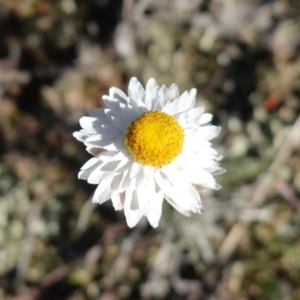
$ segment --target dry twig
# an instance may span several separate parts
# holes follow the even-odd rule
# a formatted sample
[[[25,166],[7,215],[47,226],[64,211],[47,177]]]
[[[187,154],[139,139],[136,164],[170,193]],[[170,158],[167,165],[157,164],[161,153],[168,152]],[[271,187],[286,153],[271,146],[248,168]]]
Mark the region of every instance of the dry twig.
[[[294,150],[297,146],[299,142],[300,122],[300,116],[299,116],[289,133],[284,143],[270,166],[266,172],[258,179],[255,187],[254,188],[252,199],[247,206],[247,208],[256,208],[261,206],[265,201],[268,188],[275,183],[273,183],[274,175],[279,169],[283,165],[284,165]],[[244,235],[250,223],[249,221],[238,221],[232,228],[219,249],[218,256],[219,261],[225,263],[228,261],[238,245],[241,239]]]
[[[118,274],[126,269],[129,265],[129,261],[132,253],[137,242],[137,241],[141,239],[142,233],[145,228],[148,225],[144,217],[138,224],[133,231],[128,237],[124,239],[120,252],[109,272],[106,277],[106,282],[109,286],[113,286],[115,282],[116,282],[118,278]]]
[[[174,265],[173,263],[174,257],[171,257],[171,253],[173,248],[173,241],[175,236],[175,232],[174,227],[171,223],[168,229],[163,240],[160,248],[156,256],[154,263],[150,272],[147,280],[144,285],[142,289],[142,295],[147,298],[148,297],[160,298],[166,294],[166,290],[169,289],[169,282],[166,282],[166,277],[173,272]]]
[[[277,180],[275,183],[275,188],[280,195],[294,208],[299,212],[300,212],[300,200],[295,194],[292,188],[282,180]]]
[[[20,288],[24,283],[30,264],[32,256],[34,242],[35,240],[34,229],[34,225],[35,221],[39,218],[44,203],[44,199],[42,195],[37,195],[35,199],[31,203],[32,208],[27,216],[26,227],[25,235],[23,240],[18,263],[17,267],[16,284],[17,288]]]

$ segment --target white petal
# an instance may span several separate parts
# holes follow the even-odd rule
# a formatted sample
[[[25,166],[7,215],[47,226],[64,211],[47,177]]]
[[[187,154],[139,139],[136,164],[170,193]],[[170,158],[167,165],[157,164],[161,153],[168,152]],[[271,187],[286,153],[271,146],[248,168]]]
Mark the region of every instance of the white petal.
[[[95,167],[101,163],[101,159],[100,161],[99,156],[95,157],[94,157],[88,160],[81,168],[83,170],[90,169],[91,167]]]
[[[85,180],[87,180],[88,179],[90,175],[93,170],[89,170],[90,169],[86,170],[80,170],[78,174],[78,179]]]
[[[130,183],[129,170],[125,170],[127,171],[124,171],[124,175],[120,185],[121,190],[122,189],[128,189],[130,185]]]
[[[106,107],[105,111],[107,114],[108,109],[116,114],[121,115],[120,102],[120,101],[110,96],[104,95],[102,98],[103,101]],[[122,101],[121,103],[123,103]]]
[[[142,170],[142,166],[138,163],[137,162],[133,162],[132,166],[131,167],[130,174],[130,178],[136,177]]]
[[[129,98],[129,102],[128,106],[132,109],[133,109],[134,112],[139,114],[140,115],[141,115],[146,112],[148,111],[148,110],[145,105],[143,101],[140,99],[135,100],[137,101],[130,99],[132,98]]]
[[[100,148],[108,150],[117,150],[119,149],[111,145],[116,142],[116,139],[119,140],[120,140],[122,136],[121,135],[117,135],[116,137],[109,136],[105,136],[103,137],[99,135],[91,135],[86,138],[84,138],[84,142],[87,146],[92,147]]]
[[[156,170],[155,175],[155,180],[157,184],[164,193],[165,196],[170,197],[171,197],[171,192],[172,186],[170,182],[161,171],[162,170]]]
[[[133,191],[132,192],[132,198],[130,208],[132,210],[139,210],[139,206],[138,195],[136,190],[135,190]]]
[[[149,79],[146,85],[146,89],[145,104],[146,107],[149,111],[155,109],[153,108],[157,106],[158,99],[157,101],[156,96],[158,92],[159,87],[156,82],[152,77],[151,79]]]
[[[151,191],[151,187],[153,186],[153,178],[149,183],[149,179],[145,179],[141,185],[137,188],[138,201],[140,209],[144,216],[148,214],[150,210],[150,206],[151,196],[154,192],[154,187]]]
[[[171,100],[169,96],[167,87],[164,85],[163,85],[159,88],[157,96],[157,102],[155,108],[155,110],[161,110],[166,104],[169,100]]]
[[[172,199],[178,206],[183,208],[184,209],[190,210],[195,213],[200,213],[202,208],[201,203],[200,196],[196,189],[190,184],[186,183],[184,183],[180,181],[181,182],[174,183],[172,191]]]
[[[110,88],[109,92],[109,96],[119,101],[120,102],[126,103],[128,100],[128,98],[126,94],[121,90],[115,87],[111,87],[113,88]]]
[[[139,222],[143,215],[140,211],[133,210],[129,210],[125,216],[126,216],[126,220],[128,227],[132,228],[137,225],[138,221]]]
[[[135,179],[135,187],[137,188],[143,183],[144,179],[144,177],[143,172],[139,172],[136,177],[135,177],[131,179]]]
[[[158,91],[159,87],[155,79],[154,78],[150,78],[147,83],[146,86],[146,93],[151,93],[155,96]]]
[[[198,128],[195,134],[195,137],[204,140],[209,140],[213,139],[217,136],[218,136],[221,130],[221,127],[215,126],[202,126]]]
[[[78,132],[74,132],[73,135],[75,138],[83,142],[89,147],[103,148],[108,145],[112,143],[116,140],[121,139],[124,135],[123,133],[119,131],[115,128],[111,126],[109,128],[108,126],[99,124],[101,120],[95,119],[94,123],[90,121],[87,116],[87,118],[82,120],[84,124],[84,126],[88,126],[88,124],[90,125],[89,130],[88,132],[88,129],[82,129],[82,130]]]
[[[191,211],[189,209],[183,208],[179,206],[170,198],[166,196],[165,197],[165,198],[169,203],[171,205],[179,212],[184,215],[188,217],[192,216],[191,215]]]
[[[189,128],[199,125],[202,114],[203,115],[205,108],[206,107],[202,106],[200,107],[196,107],[184,112],[179,114],[173,117],[176,117],[180,125],[184,128]]]
[[[216,167],[206,168],[204,169],[213,175],[219,175],[225,173],[226,171],[225,169],[218,166],[214,166]]]
[[[198,168],[194,165],[190,165],[186,168],[185,172],[189,178],[191,180],[191,175],[193,175],[193,181],[191,181],[193,184],[201,185],[205,187],[213,189],[218,190],[221,188],[221,185],[217,184],[213,176],[208,172],[202,168]]]
[[[201,117],[205,110],[205,107],[203,106],[199,106],[201,107],[196,107],[188,111],[188,120],[189,122],[193,122],[197,121]]]
[[[107,115],[103,110],[103,115],[105,115],[105,117],[98,117],[100,118],[92,117],[82,117],[79,122],[84,131],[85,129],[90,134],[101,134],[106,132],[107,129],[109,133],[117,133],[117,128],[111,122],[107,117]]]
[[[190,92],[187,91],[183,93],[180,97],[168,102],[164,107],[162,111],[172,115],[172,116],[188,110],[193,108],[195,104],[196,99],[195,98],[195,93],[193,88]]]
[[[164,197],[163,196],[163,192],[161,191],[158,193],[154,193],[150,200],[151,202],[151,207],[150,211],[147,216],[149,222],[153,228],[154,228],[158,227],[159,223],[162,213],[162,205]]]
[[[101,153],[100,153],[98,157],[99,157],[100,160],[104,162],[105,161],[113,159],[115,160],[119,160],[123,158],[123,157],[122,153],[115,151],[105,151]]]
[[[119,138],[119,139],[114,141],[110,144],[102,146],[102,148],[107,149],[105,150],[115,151],[119,151],[124,152],[124,149],[126,152],[126,149],[124,143],[123,137]],[[94,143],[89,143],[92,144]]]
[[[113,178],[112,182],[111,183],[111,188],[113,191],[117,191],[120,190],[120,185],[124,175],[123,173],[118,173],[120,174],[116,174]]]
[[[117,173],[122,173],[127,170],[130,170],[133,163],[132,161],[127,159],[128,158],[126,158],[122,160],[118,166],[115,171]]]
[[[117,191],[112,191],[111,194],[111,198],[113,205],[114,209],[117,210],[122,210],[124,206],[125,196],[125,192],[123,191],[119,191],[119,190]]]
[[[85,138],[86,139],[90,136],[88,132],[85,132],[82,130],[78,132],[74,132],[73,135],[73,137],[82,142],[85,142]]]
[[[199,121],[201,121],[197,124],[202,125],[206,124],[210,122],[211,122],[211,121],[213,117],[213,115],[209,113],[206,113],[202,114],[202,115]]]
[[[132,197],[133,196],[131,191],[130,190],[126,190],[125,195],[124,211],[126,219],[127,225],[131,228],[135,226],[140,220],[143,215],[140,210],[133,210],[129,207],[131,207]]]
[[[168,101],[174,100],[175,99],[179,97],[179,92],[178,88],[176,84],[173,84],[168,88],[167,93],[168,97]]]
[[[147,165],[143,165],[143,169],[144,177],[146,178],[150,177],[154,174],[155,170],[156,169],[152,167]]]
[[[125,134],[130,123],[130,122],[131,121],[124,118],[123,120],[123,114],[122,117],[114,115],[112,115],[110,116],[113,123],[114,128],[118,129],[120,132],[120,133],[124,135]]]
[[[86,151],[90,153],[91,155],[96,156],[102,152],[103,150],[104,152],[104,149],[98,148],[95,147],[91,145],[87,145],[86,150]]]
[[[196,91],[197,90],[193,89],[192,90],[184,92],[178,99],[178,102],[181,104],[177,106],[179,107],[179,111],[174,112],[176,113],[179,113],[194,108],[196,100]]]
[[[90,117],[83,117],[80,119],[84,118],[88,118],[93,119],[96,121],[96,126],[94,123],[92,128],[101,127],[102,125],[111,126],[111,124],[108,119],[104,108],[94,108],[92,109],[88,109],[88,114],[89,112]],[[82,124],[81,126],[83,127]]]
[[[145,91],[143,87],[139,81],[138,82],[137,78],[134,77],[130,79],[128,90],[128,94],[131,100],[135,101],[137,103],[143,99],[144,99],[145,95]]]
[[[104,176],[106,175],[106,172],[103,172],[99,170],[99,167],[97,168],[90,173],[87,179],[87,182],[90,184],[99,184],[99,183],[103,177]]]
[[[123,154],[122,153],[118,153],[114,155],[113,154],[117,152],[111,152],[110,156],[109,157],[107,153],[105,158],[105,156],[100,154],[99,159],[101,161],[101,165],[100,165],[93,169],[88,178],[88,183],[94,184],[98,184],[101,179],[104,175],[110,174],[112,175],[117,172],[120,166],[124,165],[127,161],[127,159],[122,158]]]
[[[97,203],[101,204],[109,199],[110,199],[111,193],[110,185],[112,178],[112,176],[107,176],[101,180],[96,190],[92,200],[94,202],[92,203]]]
[[[116,168],[114,172],[115,174],[111,184],[111,189],[114,190],[124,190],[124,188],[122,188],[122,183],[128,175],[127,175],[129,171],[131,162],[127,160],[122,160]]]
[[[79,122],[81,127],[84,129],[88,130],[91,133],[95,133],[96,135],[97,131],[95,130],[95,126],[92,124],[99,119],[91,117],[85,117],[87,116],[80,118]]]
[[[126,122],[129,126],[129,124],[140,116],[140,107],[139,109],[135,109],[130,105],[126,105],[120,104],[120,105],[122,109],[121,111],[125,120],[126,120]],[[127,131],[127,126],[126,129]]]
[[[100,170],[104,172],[108,172],[113,173],[116,169],[120,163],[120,161],[116,160],[110,160],[105,162],[104,162],[99,169]]]

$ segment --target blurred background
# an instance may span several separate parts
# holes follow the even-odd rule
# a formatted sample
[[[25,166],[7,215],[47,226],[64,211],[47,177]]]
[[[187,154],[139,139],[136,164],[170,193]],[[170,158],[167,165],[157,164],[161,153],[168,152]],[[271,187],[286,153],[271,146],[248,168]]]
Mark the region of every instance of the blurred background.
[[[300,132],[300,0],[50,0],[0,0],[0,300],[50,300],[185,299],[191,300],[246,299],[300,299],[300,150],[299,146]],[[113,85],[126,91],[130,76],[136,76],[144,83],[153,76],[159,84],[178,84],[181,93],[195,86],[198,90],[197,101],[214,115],[213,123],[222,126],[222,134],[212,143],[224,157],[221,163],[228,172],[215,178],[224,187],[219,191],[202,190],[204,213],[187,219],[165,204],[159,228],[153,229],[144,221],[132,230],[126,226],[123,212],[115,212],[109,201],[101,206],[93,205],[90,198],[96,187],[77,179],[78,170],[90,156],[82,145],[72,137],[72,132],[79,129],[78,121],[88,108],[102,106],[101,98]]]

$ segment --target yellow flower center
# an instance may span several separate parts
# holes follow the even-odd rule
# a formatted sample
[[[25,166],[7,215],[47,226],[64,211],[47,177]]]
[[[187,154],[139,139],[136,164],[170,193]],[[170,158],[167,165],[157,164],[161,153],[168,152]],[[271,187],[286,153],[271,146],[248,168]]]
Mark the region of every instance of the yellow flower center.
[[[124,141],[127,148],[136,161],[142,164],[159,168],[173,161],[180,153],[182,149],[184,137],[183,130],[180,126],[175,118],[161,111],[151,111],[142,115],[130,124],[125,135]]]

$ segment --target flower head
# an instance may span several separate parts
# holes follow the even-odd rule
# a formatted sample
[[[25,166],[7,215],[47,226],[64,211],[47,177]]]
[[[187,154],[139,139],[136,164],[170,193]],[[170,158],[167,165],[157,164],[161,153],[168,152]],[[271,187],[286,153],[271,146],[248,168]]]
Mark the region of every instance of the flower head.
[[[128,226],[133,227],[138,223],[142,216],[146,216],[152,226],[157,228],[162,212],[162,203],[165,198],[176,210],[185,215],[190,216],[191,212],[200,213],[202,209],[200,196],[198,190],[201,186],[214,189],[221,188],[212,175],[220,174],[224,171],[217,162],[221,158],[211,146],[210,140],[217,136],[220,131],[220,127],[209,125],[213,115],[204,112],[204,107],[195,107],[196,95],[195,88],[180,95],[175,84],[169,87],[157,85],[154,79],[148,80],[145,90],[136,78],[131,78],[128,89],[128,96],[118,88],[112,87],[108,95],[103,97],[106,108],[89,109],[89,117],[80,118],[80,124],[83,129],[74,133],[74,137],[83,142],[87,147],[87,151],[94,155],[81,169],[78,177],[98,186],[93,197],[93,202],[102,203],[111,199],[115,210],[124,210]]]

